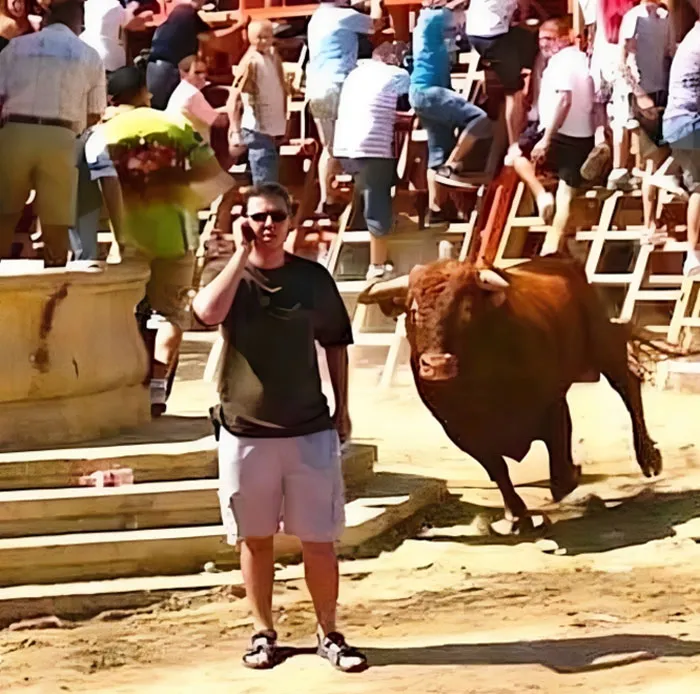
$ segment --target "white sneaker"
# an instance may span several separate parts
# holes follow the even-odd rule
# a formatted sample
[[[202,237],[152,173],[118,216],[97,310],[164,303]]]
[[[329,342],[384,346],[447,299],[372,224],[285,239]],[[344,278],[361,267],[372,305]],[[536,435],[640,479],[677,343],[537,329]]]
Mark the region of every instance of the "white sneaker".
[[[385,263],[387,264],[375,265],[370,265],[367,272],[366,277],[366,281],[383,281],[391,278],[395,269],[391,263]]]
[[[692,252],[688,252],[683,267],[683,273],[685,277],[691,277],[700,276],[700,250],[696,250]]]
[[[619,168],[613,170],[610,174],[607,183],[607,188],[610,190],[617,190],[628,191],[632,189],[631,180],[631,174],[627,169]]]

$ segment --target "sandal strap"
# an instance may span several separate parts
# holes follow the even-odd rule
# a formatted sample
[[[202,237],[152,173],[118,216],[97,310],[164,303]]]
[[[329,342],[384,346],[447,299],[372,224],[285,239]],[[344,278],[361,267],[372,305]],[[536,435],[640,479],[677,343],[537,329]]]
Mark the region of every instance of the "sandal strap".
[[[243,658],[244,664],[256,668],[263,668],[272,667],[276,662],[277,640],[277,634],[273,631],[264,631],[256,633],[252,636],[249,650],[244,654]]]
[[[324,655],[335,668],[342,670],[353,669],[367,665],[366,656],[356,648],[349,645],[346,641],[343,635],[337,632],[330,632],[323,640],[321,644]],[[347,662],[349,660],[355,662]]]

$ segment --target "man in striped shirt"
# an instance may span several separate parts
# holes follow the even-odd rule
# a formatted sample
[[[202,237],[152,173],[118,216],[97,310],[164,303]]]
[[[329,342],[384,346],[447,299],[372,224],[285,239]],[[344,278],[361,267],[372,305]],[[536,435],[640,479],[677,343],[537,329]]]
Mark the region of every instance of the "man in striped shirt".
[[[341,92],[333,146],[334,154],[342,164],[346,172],[354,175],[356,187],[364,202],[364,215],[371,235],[370,250],[370,265],[366,279],[385,278],[394,269],[388,259],[386,236],[393,226],[392,202],[392,188],[396,181],[396,164],[393,148],[397,103],[399,98],[408,93],[410,82],[408,72],[399,67],[408,47],[401,43],[384,43],[374,51],[372,60],[362,61],[347,77]]]

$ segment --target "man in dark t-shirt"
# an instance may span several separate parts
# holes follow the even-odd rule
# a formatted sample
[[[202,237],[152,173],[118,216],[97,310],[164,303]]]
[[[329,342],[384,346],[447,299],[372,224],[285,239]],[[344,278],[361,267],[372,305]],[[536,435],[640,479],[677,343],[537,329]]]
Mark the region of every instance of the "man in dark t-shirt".
[[[180,81],[178,66],[179,62],[189,55],[197,54],[199,49],[199,38],[211,30],[210,26],[198,15],[204,0],[187,0],[175,6],[166,19],[156,30],[153,37],[147,72],[147,84],[152,97],[152,107],[161,110],[165,109],[170,97]]]
[[[280,659],[272,616],[273,562],[273,537],[283,521],[285,533],[297,536],[302,542],[306,578],[318,618],[318,653],[341,671],[354,671],[366,667],[366,658],[349,645],[335,627],[338,590],[338,567],[334,547],[344,528],[344,497],[340,445],[350,434],[347,394],[347,346],[353,342],[350,321],[335,282],[321,265],[286,253],[283,247],[289,230],[290,201],[287,191],[278,184],[256,185],[247,196],[245,215],[234,224],[236,251],[222,272],[194,298],[193,311],[202,323],[221,326],[225,347],[220,373],[219,488],[222,516],[230,544],[241,542],[241,565],[253,612],[255,632],[243,664],[258,669],[273,667]],[[336,408],[332,416],[322,389],[316,354],[316,341],[325,349]]]

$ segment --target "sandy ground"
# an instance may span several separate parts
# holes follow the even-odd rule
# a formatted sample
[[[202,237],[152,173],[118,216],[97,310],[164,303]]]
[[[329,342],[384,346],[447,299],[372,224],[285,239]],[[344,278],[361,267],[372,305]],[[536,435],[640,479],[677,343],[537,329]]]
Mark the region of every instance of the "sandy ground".
[[[665,473],[654,482],[643,479],[631,454],[629,421],[620,402],[605,384],[575,386],[571,394],[576,458],[585,466],[582,487],[558,507],[549,501],[547,460],[543,448],[535,446],[523,464],[511,464],[511,474],[528,505],[547,509],[553,521],[548,543],[523,538],[503,539],[483,534],[486,522],[501,516],[500,498],[479,466],[453,447],[419,401],[406,373],[388,394],[375,390],[376,370],[365,368],[355,371],[351,399],[356,439],[378,443],[381,471],[447,479],[453,497],[427,513],[422,529],[407,540],[394,533],[366,551],[371,558],[348,563],[341,587],[341,623],[349,638],[367,651],[372,668],[361,675],[341,675],[304,649],[313,645],[314,618],[302,581],[278,582],[275,597],[281,637],[286,644],[302,649],[270,673],[249,672],[238,663],[251,628],[244,601],[222,590],[188,596],[150,611],[110,622],[99,618],[72,628],[0,633],[0,693],[49,694],[62,691],[119,694],[323,692],[395,694],[409,692],[504,694],[539,692],[563,694],[690,694],[700,691],[700,592],[696,589],[700,549],[693,538],[700,535],[700,462],[696,452],[697,420],[695,397],[647,389],[648,423],[665,456]],[[194,383],[176,388],[180,409],[197,415],[209,387]]]

